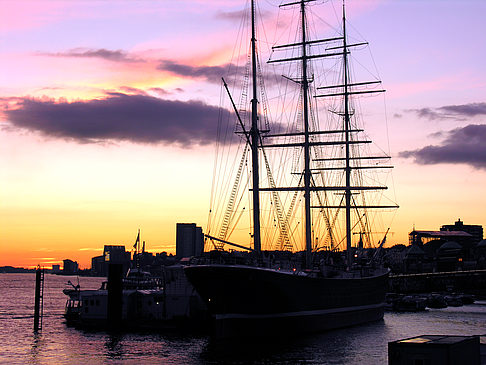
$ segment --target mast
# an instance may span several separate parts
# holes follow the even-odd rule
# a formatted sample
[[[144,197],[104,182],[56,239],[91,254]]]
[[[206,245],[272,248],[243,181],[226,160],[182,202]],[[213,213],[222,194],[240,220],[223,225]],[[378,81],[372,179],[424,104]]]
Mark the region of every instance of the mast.
[[[359,204],[353,204],[353,194],[369,191],[387,190],[387,186],[379,185],[367,186],[358,181],[352,182],[352,171],[357,171],[382,168],[392,168],[392,166],[380,166],[373,164],[363,166],[358,162],[372,160],[388,160],[390,156],[380,156],[352,157],[351,145],[358,145],[372,142],[352,136],[364,130],[352,128],[350,119],[353,113],[350,107],[350,97],[354,95],[383,93],[384,89],[371,89],[357,90],[356,87],[380,84],[380,81],[351,82],[350,77],[348,54],[353,47],[367,45],[367,42],[347,43],[345,5],[344,0],[342,13],[343,25],[343,32],[342,36],[323,39],[309,40],[307,34],[305,6],[316,0],[296,0],[280,5],[280,7],[295,6],[300,6],[301,16],[301,41],[295,43],[273,46],[272,50],[282,50],[299,46],[302,50],[299,56],[269,60],[268,63],[292,62],[297,61],[301,64],[302,70],[301,80],[283,76],[289,80],[301,85],[303,100],[303,132],[267,135],[266,138],[289,136],[303,136],[303,142],[266,143],[261,147],[274,148],[302,147],[304,157],[303,186],[294,186],[259,188],[260,192],[275,191],[300,191],[304,193],[305,214],[306,266],[310,267],[312,263],[311,257],[312,251],[312,222],[311,209],[342,209],[342,204],[327,204],[311,205],[311,192],[339,191],[344,193],[346,249],[347,253],[347,269],[352,267],[352,258],[351,249],[353,224],[351,218],[351,209],[360,209],[399,208],[395,205],[369,205],[364,201]],[[317,89],[328,90],[325,94],[314,95],[315,98],[328,97],[343,97],[344,111],[337,113],[343,118],[340,130],[310,131],[309,120],[309,84],[313,81],[308,78],[308,66],[310,60],[319,58],[336,57],[342,57],[343,65],[342,82],[336,85],[317,87]],[[336,158],[330,157],[315,159],[315,161],[342,161],[342,165],[337,167],[311,168],[311,158],[310,149],[315,146],[334,146],[343,146],[344,156]],[[312,184],[312,171],[344,170],[345,182],[336,186],[316,186]],[[343,44],[327,47],[325,53],[313,54],[307,46],[328,43],[341,42]],[[310,141],[310,135],[328,135],[340,132],[342,140],[332,140]],[[359,161],[353,166],[352,161]]]
[[[274,137],[296,135],[300,135],[304,137],[303,143],[291,144],[293,143],[275,144],[267,145],[262,147],[287,147],[298,146],[303,148],[304,163],[303,176],[303,187],[278,188],[278,187],[260,189],[260,191],[303,191],[304,195],[305,243],[306,258],[305,265],[308,269],[312,267],[312,237],[311,192],[321,190],[318,188],[311,186],[311,147],[320,145],[323,143],[310,141],[310,135],[320,134],[325,132],[311,132],[309,124],[309,86],[310,82],[308,76],[308,62],[310,59],[331,57],[342,54],[340,53],[312,54],[308,54],[307,46],[322,43],[332,42],[343,38],[341,37],[313,40],[308,40],[306,22],[306,4],[316,0],[296,0],[280,5],[280,7],[284,7],[297,5],[300,6],[301,18],[301,42],[271,47],[273,50],[299,46],[302,50],[300,56],[273,60],[269,60],[268,63],[285,62],[297,61],[301,63],[302,71],[301,78],[297,80],[286,77],[288,79],[300,84],[302,92],[302,99],[303,133],[287,133],[278,135],[268,136],[266,137]]]
[[[259,142],[260,136],[258,126],[258,112],[257,83],[257,70],[255,24],[255,1],[251,0],[251,20],[252,26],[251,47],[252,69],[252,86],[251,115],[251,125],[250,134],[251,138],[252,166],[252,178],[253,188],[252,192],[253,204],[253,217],[254,229],[253,233],[254,249],[257,255],[260,255],[261,251],[260,218],[260,202],[259,195],[260,191],[259,184]]]
[[[138,233],[136,243],[136,258],[137,256],[136,264],[138,270],[140,267],[140,259],[139,255],[140,251],[140,229],[138,229]]]
[[[343,0],[343,64],[344,104],[344,121],[345,143],[345,191],[346,233],[347,266],[348,270],[349,270],[352,264],[351,243],[352,236],[351,233],[352,228],[351,225],[351,192],[350,188],[351,184],[350,151],[350,124],[349,101],[349,94],[348,85],[349,81],[348,72],[347,42],[346,31],[345,4]]]
[[[308,93],[309,85],[307,75],[307,55],[305,9],[305,4],[304,0],[301,0],[301,16],[302,38],[302,81],[303,103],[304,144],[304,186],[305,218],[306,267],[309,269],[312,265],[312,233],[310,184],[311,180],[310,161],[309,128]]]

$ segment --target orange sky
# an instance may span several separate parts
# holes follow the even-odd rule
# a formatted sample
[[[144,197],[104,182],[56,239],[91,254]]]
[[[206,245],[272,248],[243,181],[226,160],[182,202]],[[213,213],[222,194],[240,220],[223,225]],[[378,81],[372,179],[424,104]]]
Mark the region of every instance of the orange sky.
[[[209,113],[219,104],[220,85],[210,79],[230,62],[239,25],[235,20],[245,1],[212,1],[180,0],[176,6],[164,1],[129,2],[117,0],[100,2],[18,1],[5,0],[0,18],[0,227],[0,265],[25,266],[60,264],[65,257],[78,261],[83,268],[89,268],[91,257],[101,255],[104,244],[125,244],[129,250],[140,228],[149,251],[175,253],[175,226],[177,222],[193,222],[204,228],[207,222],[213,166],[213,146],[201,130],[181,129],[172,141],[167,135],[171,130],[137,131],[136,138],[130,139],[131,128],[121,137],[114,130],[106,137],[80,138],[80,130],[58,131],[58,119],[41,126],[40,113],[59,113],[77,101],[86,101],[85,109],[109,102],[114,109],[121,95],[148,103],[163,102],[160,107],[177,108],[183,105]],[[408,243],[408,233],[415,224],[417,229],[438,230],[442,224],[453,224],[459,217],[467,224],[480,224],[486,227],[486,153],[472,135],[465,140],[466,126],[481,132],[486,123],[486,73],[484,66],[486,47],[484,42],[486,3],[480,2],[404,2],[350,0],[348,14],[352,26],[372,44],[373,57],[386,89],[386,135],[380,135],[376,125],[370,125],[371,133],[386,150],[389,143],[394,165],[393,194],[400,207],[393,219],[387,244]],[[279,1],[259,2],[267,23],[260,45],[265,49],[276,43],[273,24],[285,29],[289,13],[274,17]],[[429,146],[461,152],[461,142],[473,152],[455,162],[450,155],[422,164],[412,157],[404,158],[403,151],[420,151]],[[320,16],[332,23],[334,15],[329,6],[339,9],[341,1],[333,1]],[[383,98],[372,106],[383,110]],[[18,107],[24,114],[8,113]],[[80,117],[82,127],[90,121]],[[160,140],[152,138],[159,132]],[[134,113],[134,123],[140,122]]]

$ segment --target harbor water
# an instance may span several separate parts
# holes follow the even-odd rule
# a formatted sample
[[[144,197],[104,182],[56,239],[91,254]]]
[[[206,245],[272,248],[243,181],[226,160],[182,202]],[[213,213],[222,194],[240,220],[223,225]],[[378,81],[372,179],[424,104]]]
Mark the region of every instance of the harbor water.
[[[78,277],[45,274],[43,329],[34,334],[33,326],[35,274],[0,274],[0,364],[103,364],[135,363],[162,364],[375,364],[387,364],[387,342],[424,334],[467,335],[486,335],[486,301],[479,301],[471,305],[430,310],[416,313],[399,313],[387,312],[381,321],[360,326],[304,336],[297,336],[291,333],[277,339],[268,338],[248,342],[216,343],[204,334],[189,334],[143,332],[111,333],[104,331],[85,331],[66,326],[63,315],[66,297],[62,292],[68,280],[78,284]],[[82,289],[97,289],[105,278],[80,277],[79,282]]]

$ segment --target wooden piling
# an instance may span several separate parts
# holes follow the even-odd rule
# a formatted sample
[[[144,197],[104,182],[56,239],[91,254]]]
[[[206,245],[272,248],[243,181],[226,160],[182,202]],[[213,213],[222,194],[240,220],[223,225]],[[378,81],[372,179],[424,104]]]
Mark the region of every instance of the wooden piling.
[[[119,328],[121,324],[122,318],[122,292],[123,268],[123,264],[118,264],[110,263],[108,269],[108,305],[107,312],[108,326],[112,328]]]
[[[36,270],[36,278],[35,293],[34,316],[34,333],[42,329],[43,304],[44,274],[44,270],[39,267]]]

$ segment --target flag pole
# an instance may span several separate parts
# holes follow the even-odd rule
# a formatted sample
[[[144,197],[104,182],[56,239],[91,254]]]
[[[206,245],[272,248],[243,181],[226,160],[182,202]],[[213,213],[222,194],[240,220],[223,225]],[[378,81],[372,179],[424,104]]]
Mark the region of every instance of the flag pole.
[[[140,266],[139,258],[140,246],[140,229],[138,229],[137,242],[137,267],[139,270]]]

